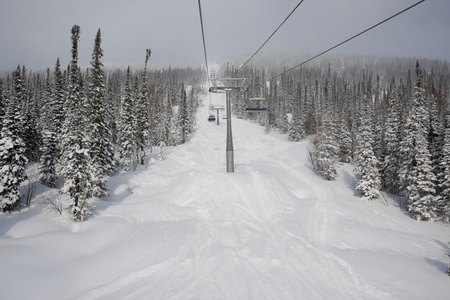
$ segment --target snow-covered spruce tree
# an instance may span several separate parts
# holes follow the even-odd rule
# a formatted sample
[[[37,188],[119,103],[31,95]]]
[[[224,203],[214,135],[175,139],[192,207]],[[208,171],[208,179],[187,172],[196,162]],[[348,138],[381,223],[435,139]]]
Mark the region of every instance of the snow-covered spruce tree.
[[[53,93],[50,82],[50,70],[47,69],[45,96],[43,99],[43,103],[41,111],[41,117],[43,124],[41,152],[39,171],[40,176],[39,179],[41,183],[50,187],[55,187],[58,179],[57,172],[56,172],[58,160],[57,140],[55,130],[55,118],[53,112],[53,106],[54,102]]]
[[[416,117],[416,109],[417,108],[413,107],[410,112],[405,124],[402,134],[398,149],[397,156],[398,184],[399,194],[407,200],[409,197],[409,191],[407,187],[411,185],[409,172],[411,172],[414,166],[415,161],[416,149],[416,141],[419,124]]]
[[[422,73],[417,63],[416,70],[417,76],[411,108],[403,131],[403,136],[400,142],[398,154],[399,162],[399,179],[400,193],[407,201],[408,207],[408,211],[414,213],[414,217],[419,220],[427,220],[432,221],[436,219],[436,198],[434,198],[435,188],[434,184],[435,176],[431,170],[431,158],[425,132],[428,132],[428,122],[429,120],[425,106],[424,93],[424,89],[422,86]]]
[[[22,120],[21,115],[22,101],[22,78],[20,72],[20,65],[14,73],[14,87],[12,95],[7,107],[2,126],[0,144],[0,209],[4,212],[10,212],[15,208],[20,208],[20,185],[26,178],[25,171],[27,160],[25,153],[25,145],[21,137],[22,131]]]
[[[317,165],[319,173],[324,176],[328,180],[333,180],[336,178],[337,172],[336,168],[338,164],[338,154],[339,150],[335,134],[336,130],[335,129],[333,120],[328,116],[328,112],[324,114],[322,126],[318,138],[318,143],[316,147],[316,151]]]
[[[166,145],[164,141],[162,141],[159,143],[159,147],[158,160],[163,161],[164,159],[164,148]]]
[[[70,64],[67,95],[65,105],[66,113],[62,131],[61,162],[61,171],[64,178],[64,185],[61,192],[67,193],[72,201],[69,208],[72,218],[76,221],[83,220],[88,216],[93,208],[87,200],[91,197],[95,178],[87,146],[89,142],[86,138],[85,130],[86,126],[84,103],[81,91],[78,64],[78,42],[80,34],[80,26],[74,25],[71,31],[72,47],[72,60]]]
[[[131,72],[130,67],[128,67],[121,106],[120,119],[120,157],[122,161],[123,166],[126,171],[131,170],[129,169],[135,170],[137,166],[137,150],[135,130],[136,126],[136,120],[134,106],[135,102],[133,98],[132,90],[131,85]]]
[[[444,136],[444,140],[442,150],[442,154],[440,164],[440,168],[441,172],[439,175],[439,186],[441,191],[439,200],[437,198],[437,206],[440,219],[446,223],[450,223],[450,110],[447,106],[446,113],[446,118]]]
[[[43,141],[41,149],[42,154],[40,160],[39,171],[40,175],[39,179],[41,183],[50,187],[55,187],[57,182],[58,178],[56,170],[58,161],[58,155],[57,146],[56,133],[52,131],[44,129],[43,134],[42,132],[43,138],[42,136]]]
[[[168,145],[174,145],[170,140],[171,133],[172,127],[171,129],[172,107],[168,95],[158,97],[158,98],[154,106],[153,112],[154,116],[154,144],[158,146],[161,141],[164,141]]]
[[[358,165],[355,169],[355,174],[357,181],[355,189],[361,191],[362,195],[361,201],[372,200],[378,197],[381,184],[377,166],[378,162],[374,154],[372,146],[373,139],[372,124],[372,111],[370,108],[372,104],[369,99],[365,99],[364,110],[361,117],[357,138],[358,143],[356,151],[356,160]]]
[[[421,128],[421,132],[426,132],[424,123],[427,115],[424,106],[424,90],[422,86],[422,74],[416,65],[416,71],[417,77],[413,95],[408,113],[403,129],[397,153],[398,175],[398,182],[399,194],[407,200],[409,197],[409,191],[407,187],[411,185],[410,178],[414,177],[409,174],[413,169],[415,162],[417,133]]]
[[[303,139],[304,137],[304,133],[300,119],[301,118],[297,115],[299,114],[294,113],[292,120],[289,124],[288,131],[288,139],[291,141],[299,141]]]
[[[187,101],[187,97],[186,92],[184,86],[184,84],[182,84],[181,95],[180,104],[178,109],[177,122],[177,127],[179,131],[180,135],[180,143],[183,144],[186,142],[190,127],[189,116],[189,111]]]
[[[437,219],[437,213],[435,191],[435,176],[432,171],[431,156],[428,147],[428,143],[422,130],[423,129],[419,127],[416,138],[416,149],[413,167],[408,174],[410,183],[407,187],[409,193],[408,202],[408,211],[413,214],[413,216],[416,220],[429,221],[433,221]]]
[[[444,113],[440,112],[437,107],[437,99],[432,93],[429,100],[429,125],[427,134],[427,138],[432,162],[433,172],[436,176],[436,192],[438,195],[441,191],[438,183],[439,179],[439,174],[442,173],[440,163],[442,155],[442,151],[445,127],[445,108],[443,109]]]
[[[393,78],[390,84],[389,91],[388,106],[388,114],[385,126],[385,135],[384,135],[386,147],[386,155],[382,167],[382,184],[384,188],[397,194],[399,190],[398,181],[398,175],[399,165],[398,158],[399,142],[401,135],[401,108],[395,79]]]
[[[23,123],[22,134],[22,138],[26,146],[26,156],[29,161],[39,161],[40,154],[39,150],[41,141],[41,129],[38,123],[39,115],[38,102],[37,104],[38,98],[31,94],[28,87],[26,75],[27,71],[23,65],[22,70],[22,78],[21,82],[22,96],[22,113]]]
[[[288,117],[286,111],[286,100],[280,98],[281,104],[280,102],[280,106],[279,113],[277,122],[280,132],[280,133],[285,134],[288,132],[289,126]]]
[[[167,94],[163,101],[161,109],[165,111],[166,112],[162,115],[166,130],[165,131],[166,135],[165,139],[167,145],[177,145],[181,143],[181,139],[179,138],[178,138],[174,144],[172,136],[173,132],[177,131],[176,127],[173,123],[173,106],[172,97],[170,97],[170,94]],[[178,135],[179,136],[179,132]]]
[[[59,164],[60,154],[60,150],[62,143],[62,131],[64,120],[64,103],[65,99],[64,82],[61,72],[59,59],[58,57],[54,70],[54,77],[53,84],[50,83],[49,69],[47,73],[45,96],[42,104],[41,115],[42,124],[43,128],[42,137],[41,153],[39,170],[40,174],[40,180],[42,184],[47,185],[51,187],[55,187],[58,177],[58,172],[61,168],[62,164]]]
[[[108,115],[106,119],[108,123],[108,127],[111,131],[111,140],[114,146],[118,144],[119,134],[120,107],[120,102],[121,96],[120,87],[118,76],[110,76],[108,79],[107,89],[106,96],[106,111]],[[118,162],[115,159],[116,167]]]
[[[188,129],[189,133],[193,132],[196,119],[196,114],[198,107],[198,101],[195,95],[194,86],[190,89],[189,93],[188,108]]]
[[[142,75],[142,81],[140,85],[139,84],[138,94],[136,98],[136,133],[138,152],[139,150],[140,163],[144,165],[147,158],[146,153],[146,149],[149,145],[150,128],[149,121],[149,108],[148,93],[147,70],[147,64],[151,53],[150,49],[147,49],[146,54],[145,66]]]
[[[339,160],[344,163],[350,163],[352,160],[352,145],[353,143],[351,134],[348,128],[347,122],[343,117],[339,122],[338,134],[339,154]]]
[[[55,132],[59,142],[61,138],[61,131],[63,126],[65,115],[64,105],[66,96],[65,89],[64,78],[61,72],[60,62],[58,57],[55,66],[54,71],[53,88],[52,95],[53,99],[52,104],[52,111],[54,119],[54,126]]]
[[[163,110],[159,110],[157,114],[156,113],[155,132],[155,144],[159,146],[159,143],[163,141],[166,142],[166,136],[167,138],[166,129],[167,131],[166,121],[167,119],[165,118],[166,114],[167,113]]]
[[[182,144],[182,137],[179,128],[175,126],[176,127],[170,128],[169,135],[168,139],[169,145],[178,145]]]
[[[292,141],[299,141],[305,137],[304,123],[305,117],[304,113],[302,109],[303,105],[302,104],[302,88],[299,82],[297,89],[297,96],[293,104],[292,120],[289,124],[288,131],[288,139]]]
[[[104,80],[103,64],[101,60],[103,53],[101,46],[101,32],[99,28],[97,32],[92,56],[90,72],[88,79],[88,91],[86,99],[87,119],[88,125],[86,133],[90,142],[88,146],[91,160],[95,173],[93,192],[93,196],[100,197],[108,195],[108,188],[105,180],[104,175],[114,172],[114,146],[112,142],[112,135],[106,119],[107,115],[105,100],[106,94]]]

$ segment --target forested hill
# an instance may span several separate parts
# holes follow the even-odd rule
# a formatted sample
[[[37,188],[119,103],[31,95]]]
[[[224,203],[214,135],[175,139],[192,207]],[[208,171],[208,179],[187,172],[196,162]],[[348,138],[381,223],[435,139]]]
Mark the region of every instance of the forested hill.
[[[447,61],[399,58],[354,57],[329,55],[287,72],[291,66],[305,59],[305,55],[261,55],[253,64],[240,69],[232,64],[219,65],[212,71],[225,76],[246,78],[247,90],[236,95],[233,109],[238,118],[255,120],[265,127],[267,132],[275,130],[285,134],[288,139],[298,141],[314,134],[314,148],[311,152],[314,168],[328,179],[333,179],[335,166],[339,161],[360,163],[359,178],[368,178],[359,185],[365,199],[377,198],[380,189],[400,196],[403,207],[422,220],[449,220],[448,139],[448,111],[450,76]],[[61,178],[66,178],[63,190],[72,195],[76,194],[68,183],[71,171],[65,170],[73,145],[82,144],[97,167],[83,175],[94,183],[79,189],[90,190],[82,198],[107,195],[104,176],[116,172],[118,168],[134,169],[138,163],[145,163],[146,155],[154,146],[179,144],[184,142],[192,127],[205,73],[201,68],[171,68],[152,71],[149,51],[141,70],[103,68],[100,30],[96,40],[91,67],[82,70],[77,64],[77,45],[79,33],[73,32],[72,62],[65,68],[57,60],[55,66],[45,72],[30,70],[20,66],[11,74],[7,73],[0,79],[0,112],[4,134],[13,140],[16,134],[23,143],[13,142],[21,158],[16,163],[25,171],[26,161],[40,163],[41,183],[54,187]],[[10,211],[19,205],[16,187],[12,183],[9,193],[5,188],[2,203],[3,211]],[[248,99],[253,97],[264,97],[269,112],[265,114],[247,114],[245,108],[251,106]],[[5,176],[24,179],[19,172]],[[101,142],[88,141],[94,137],[101,137]],[[81,132],[88,133],[82,143]]]
[[[422,63],[408,59],[329,56],[292,70],[289,64],[300,57],[273,56],[259,58],[254,65],[241,68],[228,64],[218,67],[214,76],[221,76],[246,78],[246,87],[233,97],[234,111],[238,118],[255,119],[265,127],[266,132],[277,130],[292,140],[299,141],[310,135],[315,136],[309,156],[314,170],[329,180],[334,179],[338,162],[357,162],[358,189],[366,201],[378,197],[381,188],[401,197],[403,206],[417,219],[428,221],[440,220],[449,222],[450,194],[449,71],[447,62],[426,60]],[[135,170],[138,164],[145,164],[152,147],[183,144],[194,127],[196,112],[199,104],[198,97],[205,79],[201,68],[168,69],[149,71],[148,65],[151,60],[151,49],[146,49],[142,70],[124,70],[106,71],[102,62],[101,33],[99,28],[95,39],[90,66],[84,69],[79,66],[78,47],[80,39],[80,26],[74,25],[71,31],[71,60],[66,69],[57,58],[55,66],[44,73],[28,71],[19,65],[16,70],[0,79],[0,176],[3,180],[0,195],[1,211],[8,212],[20,209],[23,203],[29,207],[33,197],[29,191],[23,200],[19,187],[27,180],[26,169],[29,162],[39,163],[39,182],[54,188],[61,182],[60,190],[74,200],[69,209],[74,220],[84,220],[92,210],[88,198],[107,196],[108,189],[105,177],[120,170]],[[253,115],[244,113],[250,98],[264,98],[266,113]]]

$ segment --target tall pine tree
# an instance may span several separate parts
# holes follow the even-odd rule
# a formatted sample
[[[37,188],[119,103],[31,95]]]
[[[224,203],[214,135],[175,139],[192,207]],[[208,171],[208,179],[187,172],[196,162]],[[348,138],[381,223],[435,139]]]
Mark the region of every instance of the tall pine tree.
[[[21,115],[23,86],[22,85],[22,78],[19,65],[14,74],[14,89],[3,120],[3,124],[1,132],[0,147],[0,209],[5,212],[10,212],[15,208],[20,208],[20,185],[26,178],[25,171],[27,160],[25,153],[25,145],[21,137],[22,131],[22,119]]]
[[[337,172],[336,168],[338,163],[338,155],[339,149],[337,145],[336,134],[335,135],[336,129],[333,121],[326,112],[323,118],[323,124],[320,131],[318,141],[316,153],[318,171],[328,180],[333,180],[336,178]]]
[[[131,84],[131,70],[129,66],[127,70],[126,80],[124,88],[124,92],[122,101],[121,105],[120,122],[120,156],[125,170],[127,171],[131,169],[136,170],[137,158],[136,129],[136,118],[134,108],[135,100],[134,102],[132,91]]]
[[[88,115],[88,121],[87,134],[90,142],[89,147],[92,164],[95,169],[94,196],[101,197],[107,195],[108,188],[104,176],[114,171],[114,146],[112,142],[112,135],[106,119],[107,115],[105,100],[105,90],[103,64],[101,60],[103,53],[101,46],[101,32],[99,28],[97,32],[92,56],[90,73],[88,79],[87,111]]]
[[[41,150],[42,154],[40,158],[40,163],[39,167],[40,179],[39,177],[41,183],[50,187],[55,187],[58,179],[57,172],[56,173],[58,159],[57,142],[55,128],[54,103],[54,98],[50,82],[50,70],[47,68],[45,95],[41,112],[41,116],[43,124],[42,141]]]
[[[434,195],[435,191],[435,176],[432,171],[431,158],[426,132],[428,132],[429,124],[429,119],[425,105],[425,91],[423,85],[423,75],[417,62],[416,67],[417,80],[415,84],[411,110],[406,122],[403,135],[398,152],[399,162],[399,179],[401,195],[405,197],[408,205],[408,209],[416,219],[423,220],[432,221],[436,219],[436,199]]]
[[[184,84],[182,84],[181,93],[181,97],[177,118],[177,127],[180,134],[180,139],[181,137],[180,143],[182,144],[186,142],[188,134],[190,133],[189,130],[190,126],[189,117],[190,119],[189,113],[186,91],[185,92]]]
[[[87,199],[92,197],[93,186],[95,177],[90,159],[90,154],[88,150],[89,141],[84,131],[86,127],[85,113],[84,103],[81,88],[81,83],[78,65],[78,43],[80,35],[80,26],[74,25],[72,29],[72,60],[70,66],[69,81],[66,101],[65,105],[66,113],[63,129],[62,146],[62,173],[64,177],[64,185],[62,191],[68,194],[73,202],[69,207],[72,218],[77,221],[85,219],[93,208],[90,204]]]
[[[440,181],[439,186],[441,190],[440,196],[441,196],[438,200],[437,206],[440,217],[444,222],[450,223],[450,110],[447,106],[446,113],[446,118],[444,136],[444,140],[440,165],[441,174],[439,174]]]
[[[358,165],[355,169],[355,175],[357,179],[357,185],[355,189],[361,191],[362,195],[362,200],[372,200],[378,197],[381,184],[377,166],[378,162],[374,154],[372,145],[373,141],[373,137],[372,126],[373,120],[371,107],[372,103],[367,99],[364,100],[364,110],[360,122],[357,139],[358,143],[356,157]]]
[[[389,105],[387,118],[385,128],[386,126],[385,133],[386,155],[382,167],[382,173],[383,185],[386,189],[395,193],[398,193],[399,189],[398,182],[398,173],[399,169],[398,158],[399,142],[401,135],[401,110],[397,87],[394,79],[392,79],[389,90],[388,106]]]

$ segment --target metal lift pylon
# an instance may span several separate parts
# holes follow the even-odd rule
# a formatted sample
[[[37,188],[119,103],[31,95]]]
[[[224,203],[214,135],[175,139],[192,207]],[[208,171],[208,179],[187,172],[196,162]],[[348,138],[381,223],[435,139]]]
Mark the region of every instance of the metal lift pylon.
[[[210,105],[209,110],[212,111],[216,111],[217,126],[218,125],[220,125],[219,116],[219,112],[225,110],[224,106],[222,105]]]
[[[243,90],[243,85],[246,79],[247,78],[210,78],[213,85],[208,91],[214,93],[219,93],[222,91],[226,91],[226,101],[227,123],[227,132],[226,151],[226,155],[227,173],[234,173],[234,153],[232,136],[231,115],[231,101],[230,97],[231,91]]]

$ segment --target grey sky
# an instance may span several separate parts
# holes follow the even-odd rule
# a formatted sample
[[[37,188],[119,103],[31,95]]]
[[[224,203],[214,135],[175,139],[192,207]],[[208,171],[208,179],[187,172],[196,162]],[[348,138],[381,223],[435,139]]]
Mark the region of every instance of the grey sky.
[[[102,34],[103,62],[107,65],[144,63],[146,47],[153,49],[150,65],[161,67],[187,62],[194,66],[204,61],[198,8],[198,0],[8,0],[0,0],[0,70],[13,70],[18,64],[25,65],[28,69],[53,67],[59,56],[62,66],[69,64],[71,47],[70,32],[73,25],[78,24],[82,28],[79,49],[79,64],[89,64],[96,32],[100,27]],[[417,2],[419,0],[305,0],[302,4],[264,48],[260,52],[321,52]],[[377,55],[440,59],[450,61],[450,0],[428,0],[409,11],[336,49],[332,53]],[[242,55],[244,62],[267,38],[299,2],[299,0],[201,0],[208,55],[211,64],[220,59],[232,55]]]

